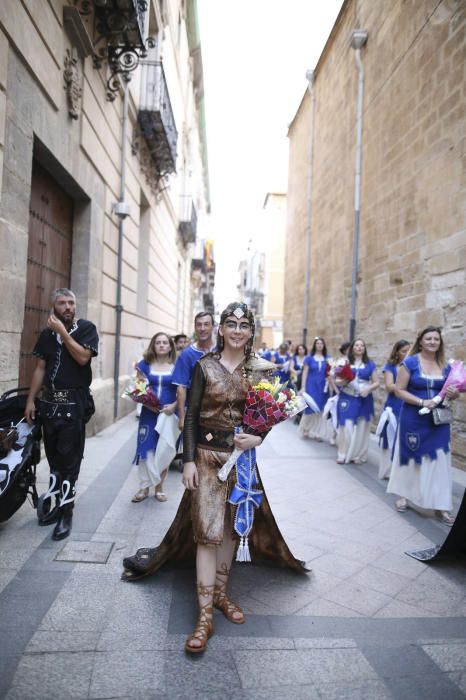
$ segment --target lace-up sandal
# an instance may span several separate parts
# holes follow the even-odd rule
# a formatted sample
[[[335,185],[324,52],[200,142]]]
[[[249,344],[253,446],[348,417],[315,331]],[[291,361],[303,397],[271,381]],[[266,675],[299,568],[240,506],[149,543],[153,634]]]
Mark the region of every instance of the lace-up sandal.
[[[243,624],[245,621],[245,617],[243,612],[240,607],[233,602],[228,596],[226,592],[226,589],[229,571],[225,563],[220,570],[216,570],[216,582],[214,590],[213,605],[216,609],[220,610],[230,622],[237,624]],[[225,577],[224,581],[219,577]]]
[[[199,606],[199,617],[195,629],[187,639],[185,645],[185,651],[189,653],[202,653],[206,650],[208,639],[213,635],[213,622],[212,618],[213,612],[212,604],[209,603],[203,606]],[[196,641],[200,644],[196,646],[191,643]]]

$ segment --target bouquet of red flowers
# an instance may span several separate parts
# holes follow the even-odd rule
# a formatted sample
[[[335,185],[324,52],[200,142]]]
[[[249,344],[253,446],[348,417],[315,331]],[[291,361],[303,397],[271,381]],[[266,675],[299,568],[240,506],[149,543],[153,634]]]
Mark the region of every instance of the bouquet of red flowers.
[[[294,416],[306,408],[306,403],[302,396],[298,396],[293,389],[288,388],[287,383],[280,384],[277,376],[274,382],[263,381],[249,388],[246,396],[242,427],[236,429],[236,433],[242,430],[247,433],[259,436],[269,430],[275,425]],[[230,457],[218,473],[218,479],[225,481],[242,450],[235,449]]]
[[[140,403],[148,407],[156,410],[160,410],[160,402],[157,396],[147,380],[143,380],[138,378],[131,383],[124,391],[122,395],[122,398],[131,400],[136,403]]]
[[[355,373],[351,367],[349,360],[346,357],[338,359],[340,360],[327,362],[326,372],[326,376],[330,375],[335,378],[342,379],[348,381],[352,381],[355,377]]]

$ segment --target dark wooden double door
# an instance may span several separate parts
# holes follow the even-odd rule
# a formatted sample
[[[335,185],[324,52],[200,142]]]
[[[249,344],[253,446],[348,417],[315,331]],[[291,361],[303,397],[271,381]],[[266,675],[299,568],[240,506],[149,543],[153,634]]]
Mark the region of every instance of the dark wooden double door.
[[[50,297],[53,290],[60,287],[70,287],[72,245],[73,201],[58,184],[40,165],[35,162],[32,173],[27,264],[26,295],[20,353],[19,380],[20,386],[28,386],[37,360],[31,353],[42,329],[46,327],[47,320],[51,310]]]

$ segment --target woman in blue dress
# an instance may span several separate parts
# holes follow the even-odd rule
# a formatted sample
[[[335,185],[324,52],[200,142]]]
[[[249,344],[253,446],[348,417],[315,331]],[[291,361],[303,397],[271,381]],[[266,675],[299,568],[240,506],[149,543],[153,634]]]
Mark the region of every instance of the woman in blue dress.
[[[379,479],[388,479],[390,475],[393,449],[397,427],[398,417],[401,409],[402,401],[395,394],[395,384],[399,367],[408,354],[411,343],[409,341],[402,339],[396,342],[393,347],[389,358],[382,370],[384,377],[385,387],[388,395],[386,399],[376,432],[376,434],[379,438],[380,454],[378,475]]]
[[[162,488],[169,466],[176,453],[175,443],[179,433],[176,417],[174,415],[176,407],[176,386],[171,382],[176,358],[176,351],[173,339],[162,331],[153,336],[141,360],[136,366],[138,378],[147,380],[160,402],[160,411],[143,405],[139,419],[136,454],[133,463],[138,464],[139,489],[132,499],[133,502],[140,502],[148,498],[150,487],[155,486],[155,498],[161,502],[168,500]]]
[[[306,345],[302,344],[298,344],[292,357],[292,372],[295,388],[299,391],[302,387],[302,374],[303,372],[305,359],[308,353]]]
[[[372,393],[379,385],[375,363],[369,358],[365,343],[362,339],[358,338],[351,343],[348,352],[348,360],[355,375],[354,379],[349,382],[336,379],[336,384],[340,386],[337,408],[337,463],[341,464],[352,462],[358,464],[366,462],[367,460],[371,421],[374,414],[374,403]]]
[[[399,512],[405,512],[409,502],[424,509],[434,509],[439,517],[450,526],[455,520],[450,513],[452,506],[452,488],[450,438],[450,424],[434,424],[432,412],[424,415],[419,414],[419,410],[424,407],[431,409],[438,405],[431,399],[437,395],[450,371],[450,367],[445,364],[443,340],[440,329],[433,326],[429,326],[420,332],[408,356],[399,369],[395,387],[396,395],[403,401],[399,417],[399,425],[393,458],[393,464],[387,492],[400,496],[395,505]],[[447,391],[447,399],[455,399],[459,394],[452,385]]]
[[[299,425],[298,434],[304,438],[308,437],[320,441],[326,437],[324,430],[326,429],[327,421],[323,419],[322,411],[328,399],[328,390],[326,390],[326,381],[327,351],[324,339],[320,337],[315,337],[310,354],[305,358],[302,379],[302,392],[308,405],[303,414]]]
[[[278,351],[274,352],[272,355],[271,361],[276,365],[277,369],[274,374],[274,376],[278,376],[280,383],[290,382],[291,377],[290,366],[291,356],[288,350],[288,343],[282,343],[279,347]]]

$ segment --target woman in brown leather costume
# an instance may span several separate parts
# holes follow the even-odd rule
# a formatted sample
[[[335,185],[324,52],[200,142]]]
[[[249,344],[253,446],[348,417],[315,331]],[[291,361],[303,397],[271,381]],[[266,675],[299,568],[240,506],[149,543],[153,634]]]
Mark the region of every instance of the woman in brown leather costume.
[[[134,580],[153,572],[169,561],[196,561],[199,616],[195,629],[186,641],[185,650],[193,654],[205,651],[208,639],[213,634],[213,607],[217,608],[234,624],[244,623],[244,613],[228,596],[226,590],[230,567],[238,540],[233,528],[234,508],[226,501],[235,479],[233,469],[226,482],[221,482],[216,476],[235,446],[246,451],[261,444],[263,438],[245,433],[234,434],[234,428],[241,425],[246,394],[249,386],[272,374],[275,368],[273,364],[255,356],[252,351],[254,332],[254,319],[246,304],[232,303],[222,313],[219,326],[216,351],[205,356],[195,365],[183,435],[184,447],[184,469],[182,479],[186,489],[173,523],[157,549],[140,549],[134,556],[124,559],[123,580]],[[265,558],[302,573],[307,571],[303,563],[293,557],[277,526],[264,493],[260,507],[256,510],[253,528],[249,540],[254,561]]]

